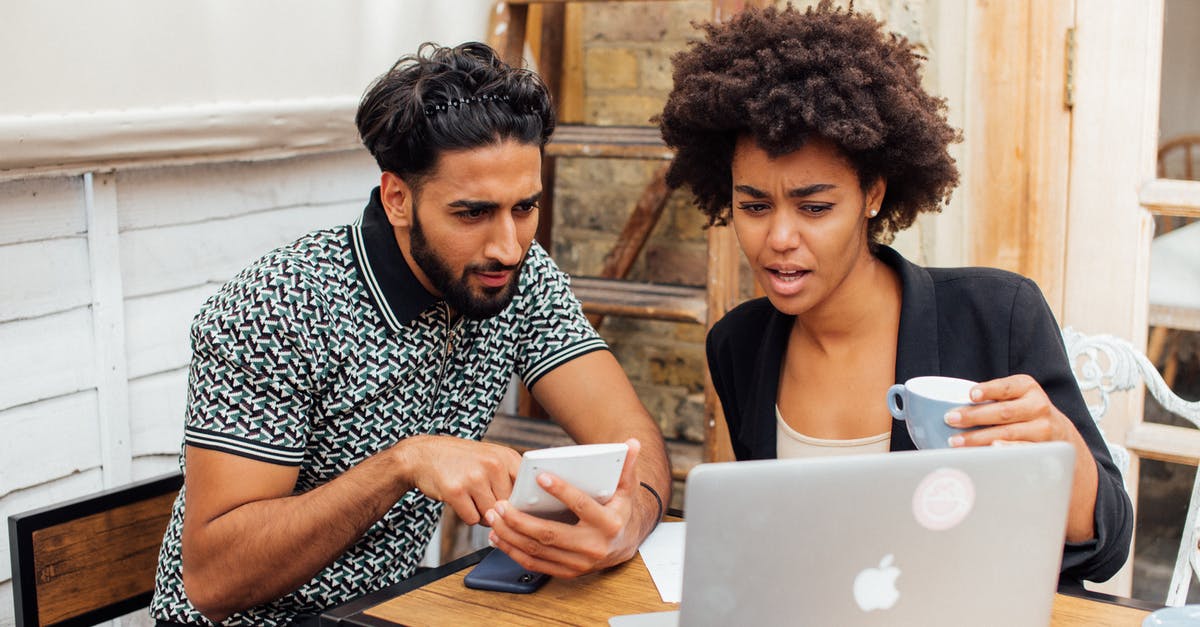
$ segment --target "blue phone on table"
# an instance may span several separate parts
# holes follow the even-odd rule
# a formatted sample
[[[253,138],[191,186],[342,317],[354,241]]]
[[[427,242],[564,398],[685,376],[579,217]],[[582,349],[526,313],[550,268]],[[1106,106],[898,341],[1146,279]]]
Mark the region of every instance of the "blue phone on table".
[[[471,572],[464,577],[464,583],[468,588],[524,594],[533,592],[539,588],[549,579],[548,575],[529,570],[512,560],[509,556],[499,549],[494,549],[480,561]]]

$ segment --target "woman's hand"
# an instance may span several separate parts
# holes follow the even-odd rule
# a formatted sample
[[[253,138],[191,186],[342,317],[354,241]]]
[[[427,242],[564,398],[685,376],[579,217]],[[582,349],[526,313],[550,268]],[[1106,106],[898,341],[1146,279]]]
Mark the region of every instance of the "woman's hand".
[[[972,388],[970,394],[972,401],[982,404],[961,407],[946,413],[945,420],[948,425],[959,428],[979,427],[950,438],[951,447],[998,445],[1026,442],[1063,441],[1072,444],[1076,451],[1073,482],[1066,539],[1073,542],[1081,542],[1095,537],[1094,514],[1098,478],[1096,464],[1090,450],[1071,420],[1056,407],[1036,380],[1023,373],[980,383]]]

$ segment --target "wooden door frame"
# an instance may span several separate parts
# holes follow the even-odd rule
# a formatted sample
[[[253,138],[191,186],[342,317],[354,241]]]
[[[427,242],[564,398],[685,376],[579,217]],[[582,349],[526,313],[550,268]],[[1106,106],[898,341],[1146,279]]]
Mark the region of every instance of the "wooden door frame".
[[[1144,350],[1146,339],[1148,266],[1152,224],[1149,213],[1139,205],[1138,189],[1155,174],[1163,0],[1132,3],[1118,0],[1059,1],[1017,0],[1002,2],[975,0],[969,13],[974,50],[969,51],[966,138],[969,168],[964,179],[971,223],[972,263],[1007,268],[1035,279],[1062,324],[1090,334],[1107,333],[1123,337]],[[1103,423],[1107,438],[1122,445],[1131,426],[1141,421],[1142,394],[1137,390]],[[1125,595],[1131,591],[1131,561],[1103,590]],[[1137,500],[1138,467],[1136,454],[1126,480],[1132,500]]]

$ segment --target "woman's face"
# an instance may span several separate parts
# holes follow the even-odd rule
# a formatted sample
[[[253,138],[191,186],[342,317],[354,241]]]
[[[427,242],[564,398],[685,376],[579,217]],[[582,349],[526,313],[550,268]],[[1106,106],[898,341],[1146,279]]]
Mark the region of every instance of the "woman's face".
[[[868,214],[878,210],[884,196],[885,184],[880,178],[865,194],[861,188],[857,172],[834,144],[816,136],[796,151],[772,159],[752,138],[744,137],[737,142],[732,161],[732,224],[756,278],[771,303],[784,314],[801,315],[823,305],[835,297],[852,272],[870,259],[867,234]]]

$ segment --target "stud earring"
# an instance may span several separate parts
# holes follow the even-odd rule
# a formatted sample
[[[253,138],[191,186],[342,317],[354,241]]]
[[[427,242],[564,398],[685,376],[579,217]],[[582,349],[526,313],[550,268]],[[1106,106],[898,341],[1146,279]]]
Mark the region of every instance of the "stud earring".
[[[869,212],[869,217],[873,218],[874,217],[878,214],[878,210],[877,209]]]

